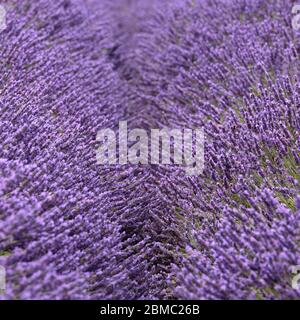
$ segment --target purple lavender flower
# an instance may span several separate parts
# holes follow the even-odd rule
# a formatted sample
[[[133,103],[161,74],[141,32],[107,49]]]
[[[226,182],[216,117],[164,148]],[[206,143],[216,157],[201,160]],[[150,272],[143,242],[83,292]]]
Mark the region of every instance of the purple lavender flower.
[[[7,9],[7,28],[0,33],[0,125],[0,264],[7,269],[7,288],[3,299],[239,299],[299,299],[300,292],[292,288],[290,268],[299,264],[300,164],[299,64],[299,34],[290,26],[292,1],[234,0],[215,1],[197,0],[160,1],[134,0],[98,1],[94,0],[22,1],[7,0],[2,3]],[[187,177],[181,168],[174,166],[99,166],[96,162],[96,133],[103,128],[116,128],[119,120],[128,120],[129,128],[204,127],[206,135],[205,148],[205,171],[200,177]]]

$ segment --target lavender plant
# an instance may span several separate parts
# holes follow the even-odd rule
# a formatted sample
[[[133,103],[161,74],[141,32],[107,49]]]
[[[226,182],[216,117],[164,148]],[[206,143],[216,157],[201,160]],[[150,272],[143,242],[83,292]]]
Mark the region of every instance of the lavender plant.
[[[0,33],[0,124],[0,262],[7,270],[7,290],[1,298],[10,299],[298,299],[300,291],[291,286],[291,266],[300,265],[299,244],[300,123],[299,104],[299,33],[291,27],[293,1],[196,0],[192,1],[100,0],[19,1],[5,0],[3,5],[7,8],[6,29]],[[206,136],[205,147],[205,172],[197,177],[187,177],[179,166],[96,165],[96,132],[102,128],[116,128],[119,120],[128,120],[129,128],[204,127]]]

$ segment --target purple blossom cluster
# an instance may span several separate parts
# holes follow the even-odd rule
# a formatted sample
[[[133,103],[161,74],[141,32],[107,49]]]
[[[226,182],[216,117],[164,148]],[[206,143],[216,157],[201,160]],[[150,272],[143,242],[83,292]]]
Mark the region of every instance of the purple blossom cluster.
[[[291,267],[300,265],[300,98],[299,69],[300,35],[291,25],[293,1],[279,0],[178,0],[174,1],[142,0],[47,0],[25,1],[4,0],[7,11],[7,28],[0,33],[0,142],[0,264],[6,268],[6,291],[0,298],[15,299],[300,299],[300,291],[291,286]],[[119,120],[127,120],[129,129],[200,127],[205,128],[205,170],[201,176],[187,177],[183,169],[173,165],[101,165],[96,164],[96,133],[103,128],[117,128]]]

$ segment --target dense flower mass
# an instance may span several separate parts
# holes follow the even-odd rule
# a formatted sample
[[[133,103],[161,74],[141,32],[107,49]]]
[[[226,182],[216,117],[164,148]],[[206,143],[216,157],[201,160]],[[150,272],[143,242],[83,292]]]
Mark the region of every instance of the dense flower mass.
[[[300,299],[300,289],[292,286],[291,268],[300,264],[300,75],[299,71],[300,31],[292,29],[292,0],[171,0],[167,1],[149,0],[4,0],[7,28],[0,33],[0,263],[6,270],[6,289],[1,299]],[[119,120],[127,120],[129,129],[203,127],[205,131],[205,169],[202,175],[190,177],[177,165],[96,165],[96,134],[102,128],[117,128]]]

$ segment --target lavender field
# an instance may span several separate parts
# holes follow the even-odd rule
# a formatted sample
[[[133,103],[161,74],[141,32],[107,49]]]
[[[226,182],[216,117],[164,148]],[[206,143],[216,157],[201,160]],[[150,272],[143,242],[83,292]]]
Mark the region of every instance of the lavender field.
[[[300,291],[300,237],[300,18],[293,9],[297,1],[285,0],[13,0],[3,0],[0,4],[6,11],[5,24],[0,30],[0,265],[6,273],[4,290],[0,291],[0,300],[31,299],[129,300],[244,299],[300,299]],[[128,121],[128,130],[160,128],[203,128],[205,133],[204,148],[204,171],[198,175],[187,175],[183,167],[175,164],[98,164],[96,157],[98,131],[106,127],[118,131],[119,121]]]

